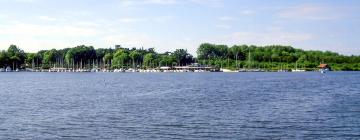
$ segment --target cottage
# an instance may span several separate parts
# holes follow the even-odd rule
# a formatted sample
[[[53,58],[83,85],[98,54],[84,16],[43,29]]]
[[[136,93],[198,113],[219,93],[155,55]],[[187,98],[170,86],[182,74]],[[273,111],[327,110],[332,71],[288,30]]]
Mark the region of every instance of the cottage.
[[[327,70],[327,71],[331,70],[330,66],[327,64],[321,64],[318,66],[320,70]]]

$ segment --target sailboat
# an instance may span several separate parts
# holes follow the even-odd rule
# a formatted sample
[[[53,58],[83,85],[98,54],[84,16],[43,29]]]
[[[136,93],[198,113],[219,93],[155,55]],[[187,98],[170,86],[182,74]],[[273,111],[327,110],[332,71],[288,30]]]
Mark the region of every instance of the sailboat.
[[[238,72],[254,72],[257,70],[252,69],[251,54],[250,49],[249,51],[249,55],[248,53],[249,58],[248,56],[247,68],[244,68],[244,65],[243,68],[238,70]]]
[[[324,69],[320,69],[320,72],[324,74],[325,72],[326,74],[326,70]]]
[[[305,70],[298,69],[297,65],[298,67],[298,63],[296,61],[295,69],[292,69],[292,72],[305,72]]]
[[[278,72],[288,72],[288,70],[287,69],[283,69],[283,65],[281,63],[281,69],[278,70]]]

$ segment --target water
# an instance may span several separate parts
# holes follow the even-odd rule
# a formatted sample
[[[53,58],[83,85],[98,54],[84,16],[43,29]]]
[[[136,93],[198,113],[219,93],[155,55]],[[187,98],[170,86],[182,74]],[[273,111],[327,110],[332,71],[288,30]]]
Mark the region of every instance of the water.
[[[157,73],[153,74],[135,73],[13,73],[0,73],[0,139],[160,139],[360,139],[360,72],[330,72],[326,74],[314,73]]]

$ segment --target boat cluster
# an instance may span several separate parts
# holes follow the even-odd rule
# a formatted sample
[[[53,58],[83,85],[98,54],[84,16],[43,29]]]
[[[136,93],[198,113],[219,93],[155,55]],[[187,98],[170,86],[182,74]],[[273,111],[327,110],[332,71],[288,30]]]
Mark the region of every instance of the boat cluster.
[[[13,70],[9,67],[5,67],[7,68],[0,68],[0,72],[18,72],[21,70],[17,69]]]
[[[189,68],[187,69],[182,69],[176,68],[178,69],[167,67],[160,67],[162,68],[150,69],[137,69],[133,68],[123,69],[102,69],[98,68],[88,69],[73,69],[61,68],[41,69],[32,69],[18,70],[20,69],[13,70],[10,68],[5,68],[7,69],[2,68],[1,67],[0,72],[71,72],[75,73],[88,72],[100,72],[107,73],[111,72],[116,73],[175,73],[196,72],[223,72],[227,73],[240,72],[307,72],[304,70],[295,69],[291,70],[279,70],[273,71],[275,70],[255,69],[241,69],[237,70],[223,69],[198,69],[200,68],[194,69]]]
[[[173,73],[194,72],[220,72],[220,70],[216,68],[203,65],[197,63],[193,63],[193,64],[186,66],[175,66],[169,67],[171,66],[165,66],[154,68],[142,68],[138,66],[134,66],[133,68],[124,68],[114,69],[103,67],[101,68],[94,65],[92,68],[86,68],[81,66],[77,68],[74,67],[72,68],[57,67],[55,66],[51,68],[46,69],[38,68],[32,67],[34,68],[29,68],[18,70],[18,69],[15,71],[32,72],[104,72],[127,73],[136,73],[134,72],[143,73],[158,73],[162,72],[169,73]],[[9,67],[5,68],[7,69],[1,69],[0,72],[15,72]]]
[[[53,69],[43,69],[39,70],[27,69],[24,71],[29,72],[73,72],[77,73],[82,72],[100,72],[107,73],[111,72],[118,73],[158,73],[162,72],[167,73],[175,73],[192,72],[213,72],[215,71],[201,70],[202,69],[194,70],[186,70],[168,69],[132,69],[134,68],[126,69],[87,69],[65,69],[61,68],[57,69],[55,68],[51,68]],[[5,72],[15,72],[10,70],[9,70],[7,71],[2,71]]]
[[[306,72],[306,70],[302,69],[293,69],[289,70],[285,69],[276,70],[258,69],[240,69],[236,70],[224,69],[220,69],[212,67],[195,64],[196,65],[185,66],[181,66],[169,67],[167,66],[155,68],[141,69],[143,68],[122,68],[118,69],[98,68],[76,68],[78,69],[72,68],[66,68],[58,67],[60,68],[55,67],[48,69],[31,69],[29,68],[22,70],[17,69],[13,70],[9,67],[3,68],[0,69],[0,72],[17,72],[21,71],[30,72],[77,72],[75,73],[82,72],[104,72],[125,73],[161,73],[159,72],[168,73],[175,73],[196,72]],[[323,67],[319,70],[321,73],[325,73],[325,72],[330,70],[330,69],[327,64],[323,64]]]
[[[212,71],[202,70],[184,70],[168,69],[117,69],[113,70],[109,70],[111,71],[107,70],[101,72],[129,72],[127,73],[132,72],[149,73],[157,73],[161,72],[168,73],[175,73],[192,72],[210,72]]]

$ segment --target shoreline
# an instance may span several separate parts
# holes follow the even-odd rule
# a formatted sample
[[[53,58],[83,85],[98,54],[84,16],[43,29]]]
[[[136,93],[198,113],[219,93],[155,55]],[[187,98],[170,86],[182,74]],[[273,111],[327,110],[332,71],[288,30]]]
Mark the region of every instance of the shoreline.
[[[96,71],[98,72],[90,71],[14,71],[0,72],[1,73],[320,73],[320,71],[305,71],[301,72],[293,71],[271,71],[195,71],[197,72],[191,71],[155,71],[150,72],[144,71],[116,71],[113,70],[109,71]],[[329,71],[332,72],[360,72],[360,71]]]

